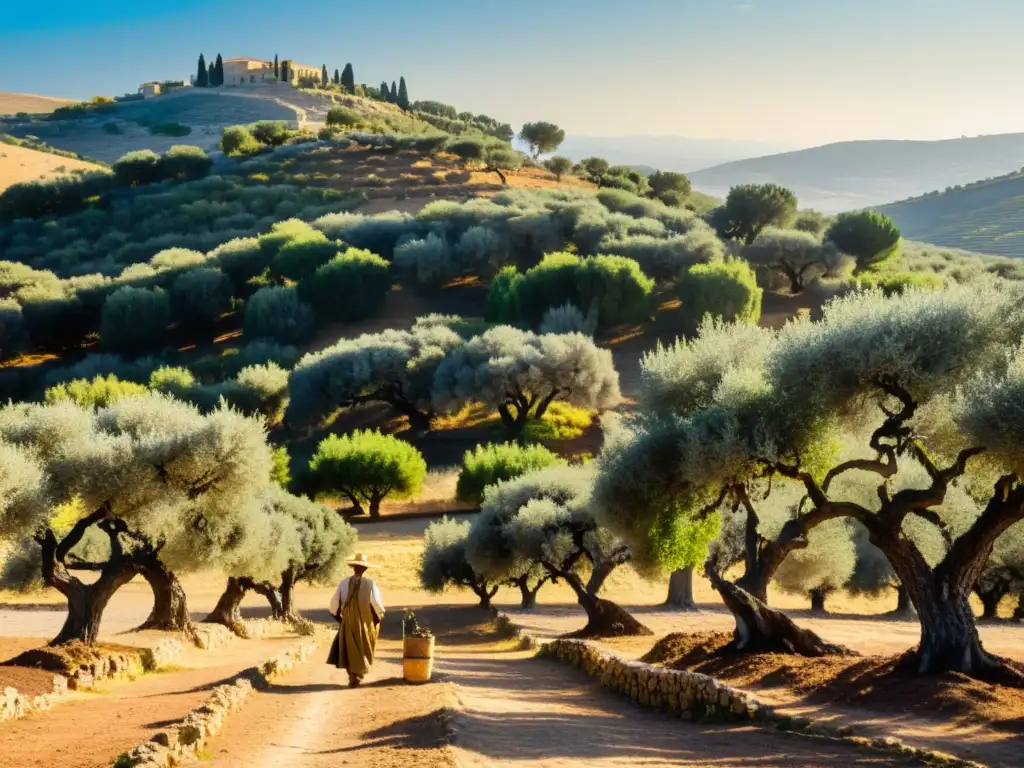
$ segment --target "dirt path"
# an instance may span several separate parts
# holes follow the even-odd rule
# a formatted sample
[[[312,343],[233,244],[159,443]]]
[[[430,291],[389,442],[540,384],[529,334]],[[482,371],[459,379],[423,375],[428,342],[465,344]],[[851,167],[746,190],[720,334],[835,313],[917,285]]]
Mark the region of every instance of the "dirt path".
[[[438,682],[413,688],[402,683],[396,615],[387,621],[378,662],[364,688],[345,689],[343,675],[314,661],[268,692],[260,693],[233,717],[209,748],[203,764],[226,768],[287,766],[315,768],[347,764],[385,768],[456,765],[471,768],[508,765],[553,768],[567,766],[757,766],[761,768],[806,767],[832,764],[846,766],[912,766],[880,755],[767,730],[691,724],[645,711],[597,686],[579,672],[550,661],[537,660],[494,635],[484,614],[473,608],[449,606],[423,609],[417,613],[438,635]],[[445,747],[444,709],[454,707],[455,747]]]
[[[179,720],[208,698],[210,687],[234,679],[239,672],[272,657],[298,641],[292,636],[240,642],[214,652],[197,651],[193,654],[207,654],[202,666],[184,668],[178,671],[147,675],[136,680],[103,683],[97,692],[76,694],[50,712],[37,713],[20,720],[5,722],[0,729],[0,768],[108,768],[113,759],[167,723]],[[186,652],[182,665],[195,660]]]

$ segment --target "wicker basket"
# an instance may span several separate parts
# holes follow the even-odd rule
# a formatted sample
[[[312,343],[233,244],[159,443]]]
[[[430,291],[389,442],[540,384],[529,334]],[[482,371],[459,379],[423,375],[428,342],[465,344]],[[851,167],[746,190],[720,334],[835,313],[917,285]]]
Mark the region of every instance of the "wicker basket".
[[[434,636],[426,638],[412,637],[404,637],[403,648],[403,676],[406,681],[412,683],[423,683],[429,681],[431,677],[434,646]]]

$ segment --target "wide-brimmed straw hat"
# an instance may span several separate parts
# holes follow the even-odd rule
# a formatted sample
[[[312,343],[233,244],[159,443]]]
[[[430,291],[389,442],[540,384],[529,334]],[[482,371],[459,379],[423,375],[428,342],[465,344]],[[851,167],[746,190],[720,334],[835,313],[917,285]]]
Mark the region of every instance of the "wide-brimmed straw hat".
[[[361,566],[367,568],[376,568],[380,567],[376,563],[370,562],[364,553],[357,553],[346,561],[346,565],[353,566]]]

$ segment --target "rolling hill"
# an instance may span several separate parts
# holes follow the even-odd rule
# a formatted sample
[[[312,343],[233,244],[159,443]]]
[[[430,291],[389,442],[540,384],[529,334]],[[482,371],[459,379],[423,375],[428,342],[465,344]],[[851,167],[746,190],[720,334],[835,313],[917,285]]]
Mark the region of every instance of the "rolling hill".
[[[27,94],[0,92],[0,117],[19,113],[34,114],[46,114],[61,106],[69,105],[76,102],[72,100]]]
[[[892,217],[906,237],[938,245],[1019,258],[1024,257],[1024,172],[1010,175],[934,194],[880,206],[878,210]]]
[[[678,136],[625,136],[611,137],[577,136],[569,135],[557,152],[577,161],[588,156],[603,157],[613,164],[636,166],[640,165],[658,169],[685,172],[729,162],[794,149],[793,145],[762,142],[707,139],[695,139]]]
[[[1024,133],[1017,133],[938,141],[861,141],[837,143],[814,148],[727,163],[689,174],[695,187],[711,195],[725,195],[733,184],[773,182],[794,189],[803,206],[833,212],[874,206],[993,176],[1024,166]]]
[[[27,147],[0,143],[0,192],[19,182],[53,179],[60,176],[66,176],[77,170],[97,170],[100,166],[77,159],[66,157]]]

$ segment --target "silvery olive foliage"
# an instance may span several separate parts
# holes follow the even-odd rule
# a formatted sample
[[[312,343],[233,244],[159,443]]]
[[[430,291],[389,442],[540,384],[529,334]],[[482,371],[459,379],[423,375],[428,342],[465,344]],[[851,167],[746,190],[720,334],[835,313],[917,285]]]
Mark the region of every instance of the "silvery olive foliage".
[[[471,589],[480,597],[483,604],[487,604],[497,589],[496,584],[485,576],[475,571],[466,558],[466,552],[470,522],[446,518],[429,524],[424,535],[424,547],[420,563],[420,582],[424,589],[439,593],[450,587]]]
[[[581,334],[550,334],[538,335],[508,326],[497,326],[451,350],[437,368],[433,386],[433,404],[440,411],[456,411],[470,402],[481,402],[498,410],[507,428],[514,432],[520,431],[528,418],[540,418],[550,403],[556,399],[587,409],[604,410],[615,406],[621,399],[618,376],[609,351],[597,347],[591,339]]]

